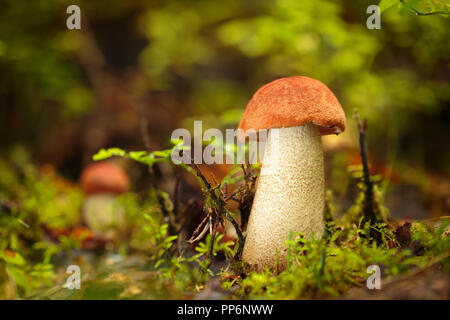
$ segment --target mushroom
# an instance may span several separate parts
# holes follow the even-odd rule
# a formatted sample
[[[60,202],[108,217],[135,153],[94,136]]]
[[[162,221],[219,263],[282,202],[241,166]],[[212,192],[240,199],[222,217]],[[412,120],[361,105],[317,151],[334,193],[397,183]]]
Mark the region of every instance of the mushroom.
[[[254,95],[246,107],[238,128],[242,130],[240,135],[255,131],[268,130],[266,145],[256,192],[250,215],[242,258],[252,269],[260,271],[267,267],[273,268],[278,258],[278,268],[285,269],[287,250],[286,245],[290,232],[302,233],[306,237],[319,237],[323,234],[324,224],[323,215],[325,199],[324,165],[321,135],[338,134],[344,131],[346,123],[345,114],[338,100],[326,85],[316,79],[300,76],[278,79],[263,86]]]
[[[123,169],[119,166],[111,162],[100,162],[88,165],[83,171],[80,180],[81,186],[86,195],[83,208],[83,218],[88,227],[94,231],[98,235],[111,240],[117,236],[117,231],[122,231],[126,229],[126,221],[124,211],[116,202],[117,196],[129,190],[130,184],[129,178]]]

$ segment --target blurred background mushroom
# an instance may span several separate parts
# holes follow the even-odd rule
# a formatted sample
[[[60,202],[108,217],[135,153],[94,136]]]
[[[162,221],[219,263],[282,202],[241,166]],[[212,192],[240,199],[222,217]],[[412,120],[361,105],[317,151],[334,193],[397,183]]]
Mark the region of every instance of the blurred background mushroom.
[[[117,240],[117,237],[125,234],[128,227],[124,210],[116,200],[118,195],[122,194],[128,191],[130,187],[130,183],[129,178],[125,171],[118,165],[112,162],[103,161],[105,162],[94,163],[85,167],[80,178],[80,183],[85,195],[82,213],[83,219],[87,226],[96,233],[97,236],[110,240]]]

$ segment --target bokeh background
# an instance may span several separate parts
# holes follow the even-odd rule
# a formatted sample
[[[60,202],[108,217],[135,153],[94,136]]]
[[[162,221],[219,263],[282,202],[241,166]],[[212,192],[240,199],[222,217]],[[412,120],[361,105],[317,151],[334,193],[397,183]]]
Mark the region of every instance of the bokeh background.
[[[368,30],[366,8],[375,1],[316,0],[312,1],[284,0],[215,1],[205,0],[179,1],[130,1],[108,0],[86,1],[26,1],[2,0],[0,6],[0,201],[11,201],[17,193],[23,193],[20,177],[23,168],[61,177],[60,183],[77,185],[82,169],[92,161],[92,156],[101,148],[118,147],[128,150],[145,150],[142,127],[148,129],[148,143],[151,151],[170,147],[170,135],[175,128],[191,128],[194,120],[202,120],[205,128],[235,128],[249,99],[260,86],[279,77],[301,75],[316,78],[328,85],[338,98],[347,114],[348,126],[345,133],[337,137],[324,137],[327,172],[327,186],[333,193],[336,206],[345,212],[358,190],[351,169],[360,164],[357,129],[352,115],[355,107],[368,122],[368,142],[372,173],[378,177],[391,214],[400,219],[415,218],[426,219],[450,214],[450,206],[450,120],[449,25],[448,14],[416,15],[407,6],[395,5],[382,12],[380,30]],[[145,166],[125,161],[124,165],[131,178],[133,191],[140,193],[149,182]],[[76,222],[81,196],[78,191],[71,191],[65,201],[74,204],[72,211],[64,207],[64,225]],[[81,9],[82,30],[68,30],[66,9],[69,4],[78,4]],[[449,8],[445,1],[408,1],[423,13]],[[173,184],[171,171],[162,166],[157,183],[169,193]],[[47,212],[48,220],[55,221],[58,202],[52,201],[48,208],[34,203],[26,204]],[[214,166],[205,169],[220,177],[227,171],[227,167]]]

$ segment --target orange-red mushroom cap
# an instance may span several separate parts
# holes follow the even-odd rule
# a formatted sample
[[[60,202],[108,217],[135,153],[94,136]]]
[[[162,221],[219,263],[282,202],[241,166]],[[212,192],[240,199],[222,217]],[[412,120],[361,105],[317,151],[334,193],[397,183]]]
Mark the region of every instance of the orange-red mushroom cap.
[[[250,130],[258,131],[267,129],[300,126],[312,123],[318,126],[322,135],[333,134],[339,134],[345,130],[346,122],[345,114],[338,100],[329,88],[324,84],[318,80],[302,76],[295,76],[278,79],[267,84],[260,88],[253,96],[246,108],[240,121],[239,128],[246,132]]]
[[[130,182],[127,173],[119,166],[110,162],[100,162],[91,164],[84,168],[80,180],[81,186],[86,194],[96,194],[101,193],[120,194],[129,190]]]

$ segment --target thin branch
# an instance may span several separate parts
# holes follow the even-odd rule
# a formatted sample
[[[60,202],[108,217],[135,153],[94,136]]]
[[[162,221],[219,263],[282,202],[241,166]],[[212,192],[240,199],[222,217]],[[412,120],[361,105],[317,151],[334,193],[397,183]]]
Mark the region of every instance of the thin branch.
[[[213,225],[211,226],[212,230],[210,231],[212,236],[213,229],[216,225],[223,220],[224,217],[231,222],[238,236],[239,242],[237,251],[235,255],[235,259],[238,259],[240,257],[243,247],[245,239],[239,226],[235,220],[226,208],[226,204],[225,200],[221,197],[219,197],[215,191],[220,185],[213,188],[209,182],[201,171],[197,164],[193,163],[192,165],[195,170],[197,175],[201,180],[204,184],[207,192],[208,192],[211,199],[216,205],[216,208],[212,209],[211,215],[214,214],[218,215],[214,217]],[[216,209],[219,212],[215,212]]]
[[[367,145],[366,141],[367,127],[367,122],[364,118],[361,124],[360,120],[359,115],[357,110],[355,108],[354,113],[354,117],[356,121],[359,134],[360,152],[363,170],[363,182],[365,187],[364,189],[365,197],[364,201],[363,210],[364,216],[366,221],[376,222],[376,218],[374,207],[374,198],[373,183],[370,178],[370,171],[368,157]]]
[[[226,217],[232,224],[235,229],[238,236],[238,249],[234,257],[235,260],[238,260],[240,257],[241,256],[245,241],[245,239],[238,224],[234,218],[227,212]]]
[[[202,220],[202,221],[195,230],[192,236],[187,242],[190,244],[192,244],[202,240],[208,231],[210,227],[210,222],[207,216],[206,218]]]
[[[176,180],[174,188],[174,200],[173,213],[175,217],[178,217],[179,199],[179,195],[181,183],[181,177],[179,174],[176,178]]]
[[[216,238],[217,230],[217,223],[215,217],[211,215],[210,218],[210,226],[211,242],[209,251],[208,256],[210,259],[209,263],[211,264],[213,262],[214,258],[214,243]]]
[[[156,163],[152,166],[148,165],[148,171],[151,177],[151,184],[156,193],[156,197],[159,205],[164,216],[169,219],[169,230],[170,234],[177,234],[179,227],[177,223],[173,212],[169,211],[166,206],[165,200],[158,191],[158,189],[154,172],[154,168],[158,166]],[[143,103],[139,103],[140,117],[140,127],[142,139],[147,152],[151,153],[151,150],[148,127],[148,120],[145,112],[145,108]]]

